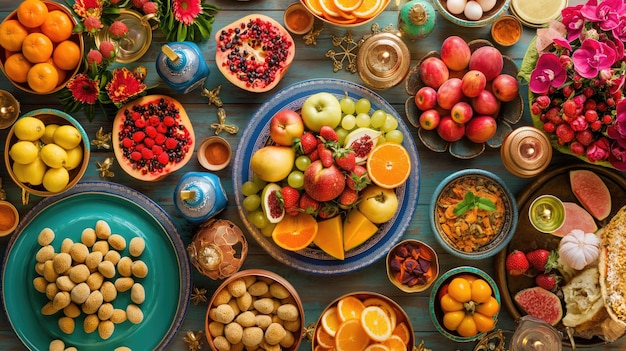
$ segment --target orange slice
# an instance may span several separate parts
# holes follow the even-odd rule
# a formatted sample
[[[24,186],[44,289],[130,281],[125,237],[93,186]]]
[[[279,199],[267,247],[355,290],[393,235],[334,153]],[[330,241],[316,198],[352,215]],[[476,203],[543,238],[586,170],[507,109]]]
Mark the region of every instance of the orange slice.
[[[337,24],[347,24],[356,23],[358,19],[359,18],[354,17],[349,19],[344,17],[337,17],[324,14],[324,18],[325,18],[330,22]]]
[[[386,0],[363,0],[360,6],[351,13],[357,17],[367,19],[371,18],[377,14],[379,10],[384,4]]]
[[[407,345],[409,344],[411,337],[411,333],[409,328],[406,322],[401,322],[396,325],[396,326],[392,333],[392,336],[397,336]]]
[[[320,3],[320,0],[305,0],[305,3],[310,11],[314,14],[318,16],[323,16],[324,13]]]
[[[392,189],[404,184],[410,175],[411,167],[411,160],[408,152],[401,144],[393,143],[384,143],[376,146],[370,153],[367,160],[368,175],[375,184],[383,188]]]
[[[336,7],[340,10],[346,12],[350,12],[355,10],[358,9],[364,0],[333,0],[335,4]]]
[[[337,351],[364,351],[370,342],[370,338],[362,326],[360,320],[352,319],[342,323],[337,331],[335,338],[335,347]]]
[[[294,251],[302,249],[312,243],[317,233],[318,224],[315,218],[309,214],[305,213],[300,213],[295,216],[285,216],[274,228],[272,232],[272,237],[275,243],[280,247],[287,250]]]
[[[390,351],[405,351],[407,348],[406,344],[401,340],[399,336],[392,335],[387,339],[383,342],[383,345],[387,346],[389,350]]]
[[[393,307],[388,303],[382,299],[377,297],[372,297],[363,301],[363,303],[366,307],[371,306],[377,306],[382,308],[390,318],[392,325],[392,329],[395,329],[396,322],[397,320],[397,316],[395,311]]]
[[[365,307],[361,301],[357,298],[353,296],[346,296],[348,297],[341,298],[337,304],[337,308],[339,319],[343,322],[350,319],[360,319],[362,313]]]
[[[373,343],[375,344],[371,344],[364,350],[367,351],[390,351],[388,347],[386,345],[378,343]]]
[[[337,311],[337,307],[333,306],[324,313],[321,318],[321,324],[324,329],[330,336],[335,337],[341,323]]]
[[[323,347],[325,349],[330,349],[334,348],[335,340],[334,342],[334,337],[329,334],[324,327],[320,328],[317,328],[316,333],[316,337],[315,339],[319,346]]]
[[[375,341],[380,342],[387,340],[391,335],[394,328],[393,327],[390,319],[386,312],[380,306],[368,306],[361,312],[361,325],[370,338]]]
[[[340,17],[339,9],[337,7],[334,2],[334,0],[318,0],[320,1],[320,5],[324,14],[324,17],[328,16],[333,17]]]

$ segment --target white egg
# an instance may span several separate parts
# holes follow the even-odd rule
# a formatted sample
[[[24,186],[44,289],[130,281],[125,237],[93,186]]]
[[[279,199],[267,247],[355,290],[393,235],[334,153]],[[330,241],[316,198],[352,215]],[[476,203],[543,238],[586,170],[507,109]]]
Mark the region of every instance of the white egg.
[[[446,5],[448,11],[453,14],[459,14],[463,13],[467,0],[447,0]]]
[[[476,0],[480,5],[483,11],[483,12],[487,12],[494,8],[495,5],[497,0]]]
[[[464,15],[470,20],[478,20],[482,17],[483,13],[482,7],[475,1],[468,1],[466,5],[464,11]]]

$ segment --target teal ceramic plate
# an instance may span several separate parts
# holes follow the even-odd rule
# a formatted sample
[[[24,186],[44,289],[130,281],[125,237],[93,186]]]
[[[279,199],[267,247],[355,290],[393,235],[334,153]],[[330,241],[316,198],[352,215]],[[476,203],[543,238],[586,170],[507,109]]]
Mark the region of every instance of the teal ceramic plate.
[[[189,300],[191,285],[191,271],[182,240],[176,227],[166,213],[154,202],[137,191],[115,183],[103,182],[82,182],[61,195],[43,199],[27,214],[13,235],[6,251],[2,273],[2,296],[5,310],[12,328],[26,347],[31,350],[47,350],[52,339],[61,339],[68,345],[83,351],[112,350],[123,345],[135,350],[163,350],[171,341],[182,323]],[[72,334],[65,334],[59,329],[58,320],[62,312],[48,316],[42,315],[40,309],[48,300],[45,295],[35,290],[32,281],[38,275],[35,269],[35,256],[40,247],[37,241],[40,231],[47,226],[57,234],[52,244],[58,253],[62,240],[67,237],[78,243],[83,229],[89,227],[94,228],[98,219],[107,220],[113,232],[124,236],[128,243],[132,237],[142,237],[146,243],[146,249],[139,258],[147,264],[149,272],[145,278],[137,279],[145,288],[146,299],[141,308],[144,314],[143,322],[135,325],[128,321],[115,325],[115,330],[111,337],[105,340],[101,339],[97,332],[88,334],[83,331],[84,313],[75,319],[76,328]],[[130,291],[118,293],[117,298],[111,303],[117,308],[125,308],[130,301]],[[120,252],[122,256],[129,256],[127,248]]]

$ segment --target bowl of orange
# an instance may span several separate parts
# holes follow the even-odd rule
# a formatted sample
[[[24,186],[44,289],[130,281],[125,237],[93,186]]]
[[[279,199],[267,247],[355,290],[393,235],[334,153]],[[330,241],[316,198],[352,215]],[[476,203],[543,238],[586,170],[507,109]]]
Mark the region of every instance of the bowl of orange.
[[[317,18],[327,23],[341,27],[353,27],[365,24],[369,22],[381,13],[386,7],[391,0],[300,0],[303,5]]]
[[[366,348],[376,350],[414,350],[414,331],[408,316],[401,306],[387,296],[373,292],[354,292],[342,296],[336,299],[325,308],[316,322],[312,338],[312,348],[316,350],[362,350]],[[368,345],[380,345],[379,349]]]
[[[34,94],[52,94],[63,88],[69,79],[75,75],[80,68],[84,52],[84,41],[81,34],[72,32],[77,23],[70,10],[66,6],[52,1],[38,0],[25,0],[0,23],[0,68],[9,81],[16,87],[26,92]]]

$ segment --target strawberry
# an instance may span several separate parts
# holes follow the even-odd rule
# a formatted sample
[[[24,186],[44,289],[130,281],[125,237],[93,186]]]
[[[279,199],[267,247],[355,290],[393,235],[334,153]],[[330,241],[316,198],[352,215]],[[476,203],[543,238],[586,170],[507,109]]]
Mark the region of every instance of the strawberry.
[[[319,153],[319,158],[325,168],[329,167],[333,165],[333,158],[332,151],[326,148],[325,144],[320,143],[317,147],[318,155]]]
[[[286,186],[281,189],[281,191],[283,206],[287,214],[292,215],[297,215],[299,212],[299,207],[298,209],[300,194],[298,190],[290,186]]]
[[[317,149],[316,147],[316,149],[306,155],[309,157],[309,158],[311,162],[318,160],[319,160],[319,153]]]
[[[299,208],[306,213],[313,215],[316,215],[320,205],[318,201],[310,197],[307,193],[303,193],[300,198],[299,201]]]
[[[357,203],[359,196],[358,192],[355,190],[349,188],[345,188],[343,192],[339,195],[338,200],[339,206],[343,209],[347,209],[352,207]]]
[[[545,249],[536,249],[526,254],[526,257],[531,266],[540,272],[549,272],[553,269],[558,267],[558,255],[556,251],[549,251]]]
[[[338,136],[334,129],[329,126],[322,126],[319,131],[319,135],[322,139],[323,142],[338,142]]]
[[[355,152],[350,149],[339,147],[335,147],[337,148],[333,148],[333,156],[336,164],[340,168],[346,171],[351,171],[355,168],[356,164],[356,156]]]
[[[523,252],[516,250],[514,250],[507,256],[505,264],[506,269],[509,275],[514,276],[520,276],[524,274],[530,267],[528,260]]]
[[[317,146],[318,141],[314,134],[308,132],[304,132],[301,137],[296,139],[295,142],[296,150],[299,150],[303,154],[308,154],[315,150]]]
[[[546,290],[550,291],[554,291],[557,287],[560,280],[560,278],[558,275],[551,273],[541,273],[535,277],[535,283],[540,287]]]
[[[356,165],[349,175],[346,178],[346,183],[347,187],[354,190],[359,191],[365,188],[369,183],[370,185],[370,180],[366,168],[360,165]]]
[[[331,202],[324,202],[320,207],[318,211],[318,217],[321,219],[328,219],[334,217],[339,211],[338,207],[335,203]]]

